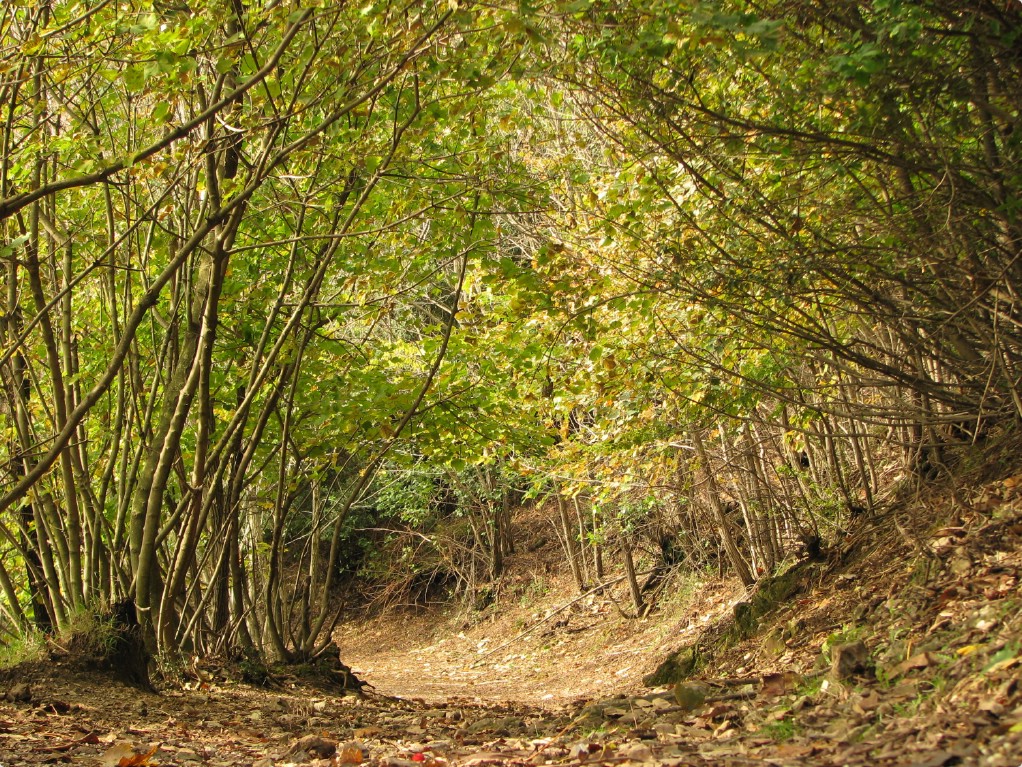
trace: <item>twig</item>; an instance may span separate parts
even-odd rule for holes
[[[761,676],[751,676],[749,677],[726,678],[706,679],[699,679],[700,682],[707,685],[717,687],[736,687],[759,684],[763,681]]]

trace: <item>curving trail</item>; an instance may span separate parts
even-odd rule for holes
[[[915,583],[902,536],[876,526],[852,569],[832,566],[811,593],[778,609],[758,636],[732,647],[679,690],[646,690],[640,678],[666,650],[690,641],[709,625],[729,615],[740,592],[727,582],[694,589],[676,583],[677,591],[648,621],[626,620],[614,606],[619,594],[581,601],[525,637],[518,635],[565,602],[563,584],[551,578],[543,600],[508,597],[471,626],[461,616],[392,614],[383,620],[347,622],[336,635],[344,660],[381,694],[339,697],[283,675],[274,689],[241,685],[236,668],[204,668],[198,678],[164,680],[161,694],[144,693],[52,658],[0,674],[0,765],[46,765],[63,762],[99,767],[297,767],[607,767],[631,763],[645,767],[832,767],[1017,767],[1022,753],[1022,599],[1022,502],[1021,498],[994,518],[975,516],[951,535],[938,531],[926,541],[937,552],[948,546],[952,555],[938,560],[926,584]],[[835,637],[858,638],[876,674],[813,672],[822,645]],[[801,627],[786,639],[777,629],[794,621]]]
[[[726,614],[739,590],[731,583],[710,585],[696,599],[677,599],[645,621],[623,617],[610,597],[589,597],[561,610],[575,596],[569,580],[547,576],[548,590],[543,600],[523,603],[508,600],[469,625],[464,616],[429,613],[394,612],[382,618],[348,624],[335,636],[343,659],[363,679],[385,694],[434,701],[458,698],[484,702],[511,701],[553,707],[576,701],[633,693],[642,689],[641,680],[669,650],[696,637],[701,628]],[[610,595],[623,607],[623,592]],[[543,622],[547,615],[560,609],[553,619]]]

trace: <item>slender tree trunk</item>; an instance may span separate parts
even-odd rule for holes
[[[557,504],[560,524],[560,531],[564,541],[565,552],[572,574],[575,583],[580,593],[586,590],[582,572],[579,563],[578,549],[574,532],[574,526],[570,520],[567,502],[558,491],[555,495]]]
[[[755,583],[755,579],[739,549],[731,531],[731,523],[726,517],[716,481],[712,471],[701,435],[698,428],[692,428],[690,434],[703,474],[707,489],[707,494],[711,508],[717,524],[718,532],[732,567],[744,585],[748,587]]]
[[[622,554],[626,577],[628,583],[632,601],[636,611],[636,616],[641,616],[643,613],[643,601],[640,587],[637,581],[631,540],[628,534],[624,533],[621,539]]]

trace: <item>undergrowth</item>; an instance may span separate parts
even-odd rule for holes
[[[8,670],[24,663],[40,661],[45,657],[45,637],[41,632],[33,631],[24,635],[14,637],[0,645],[0,670]]]

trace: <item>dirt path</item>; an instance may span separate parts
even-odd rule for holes
[[[457,697],[487,702],[513,701],[552,706],[635,691],[661,656],[678,644],[695,637],[702,621],[691,617],[697,612],[709,621],[722,616],[730,609],[736,592],[733,584],[719,584],[703,593],[697,604],[680,598],[669,602],[670,615],[663,612],[645,621],[623,618],[609,600],[592,598],[561,610],[572,597],[570,584],[552,580],[550,594],[569,595],[558,602],[554,595],[539,604],[505,600],[481,616],[444,616],[400,613],[347,626],[337,637],[343,658],[358,675],[386,694],[436,701]]]
[[[694,640],[709,626],[726,619],[741,593],[733,584],[677,582],[651,618],[642,622],[619,615],[622,594],[583,600],[558,613],[571,589],[549,576],[541,590],[521,572],[487,614],[401,615],[371,622],[348,620],[337,637],[343,658],[381,693],[364,699],[336,696],[284,676],[272,690],[244,686],[230,669],[210,668],[188,680],[167,680],[160,694],[142,693],[94,674],[78,673],[51,659],[0,676],[0,765],[80,764],[95,767],[291,767],[540,767],[712,767],[740,765],[886,767],[1017,767],[1022,761],[1022,495],[962,518],[960,525],[927,533],[878,522],[858,535],[857,552],[833,559],[811,590],[765,617],[759,634],[715,655],[695,678],[674,689],[643,689],[640,678],[669,650]],[[847,674],[817,669],[821,646],[862,641],[867,664]],[[904,538],[911,537],[932,556],[914,558]],[[794,635],[776,629],[796,625]]]
[[[704,581],[692,576],[678,578],[657,598],[657,608],[647,619],[634,619],[626,584],[619,582],[601,594],[580,598],[556,540],[545,545],[510,556],[492,602],[482,611],[451,607],[447,612],[395,610],[369,620],[353,616],[335,636],[343,659],[362,677],[386,694],[435,701],[456,697],[488,702],[511,701],[556,707],[580,700],[620,695],[642,689],[641,681],[670,650],[696,639],[706,626],[726,617],[745,591],[734,581]],[[516,539],[526,541],[542,538],[548,523],[534,510],[516,520]]]

